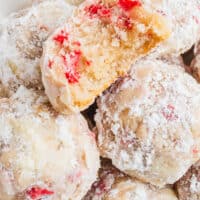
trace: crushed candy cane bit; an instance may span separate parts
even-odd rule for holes
[[[195,154],[199,153],[199,150],[196,148],[195,147],[192,151],[194,155]]]
[[[197,23],[195,24],[200,24],[200,23],[199,19],[195,16],[192,16],[193,20]]]
[[[78,71],[77,72],[77,68],[81,59],[81,55],[82,55],[81,51],[79,51],[75,50],[75,51],[69,53],[69,62],[66,58],[66,56],[60,56],[64,59],[63,60],[65,67],[65,76],[69,83],[77,83],[80,77],[80,75]]]
[[[53,62],[54,61],[50,60],[48,62],[48,67],[51,68],[52,68]]]
[[[119,0],[118,3],[118,4],[123,10],[128,11],[134,8],[134,7],[138,7],[142,5],[140,1],[138,0]]]
[[[81,178],[82,174],[82,173],[80,170],[78,171],[77,172],[73,174],[68,176],[67,179],[69,181],[72,183],[76,182]]]
[[[111,10],[105,6],[103,5],[97,4],[93,4],[85,8],[85,12],[86,10],[87,14],[88,12],[90,17],[94,17],[96,16],[100,18],[109,18],[111,15]]]
[[[176,116],[174,109],[175,110],[174,106],[170,105],[167,105],[167,107],[162,109],[162,113],[165,118],[169,121],[177,120],[178,118],[177,114]]]
[[[63,29],[60,34],[56,35],[53,39],[55,41],[62,45],[63,45],[64,41],[66,40],[67,41],[68,40],[68,36],[69,34],[64,32]]]
[[[39,200],[43,197],[51,195],[55,194],[54,193],[54,192],[44,188],[41,188],[37,186],[33,187],[29,189],[26,191],[26,195],[28,196],[33,200]]]
[[[78,41],[76,41],[72,43],[73,45],[77,46],[81,46],[81,43]]]
[[[133,24],[131,22],[130,18],[126,16],[120,16],[119,18],[118,16],[117,25],[118,27],[124,29],[131,30],[133,26]]]

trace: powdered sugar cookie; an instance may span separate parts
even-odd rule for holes
[[[196,164],[192,166],[184,176],[177,182],[176,187],[178,192],[179,198],[181,200],[199,200],[200,198],[200,159]]]
[[[0,199],[5,200],[39,200],[43,199],[56,200],[81,200],[95,180],[99,166],[99,156],[93,135],[89,130],[86,122],[80,114],[69,116],[60,115],[56,112],[46,103],[47,99],[41,94],[39,96],[33,91],[28,91],[24,88],[20,87],[15,95],[8,99],[0,99],[0,114],[1,112],[0,122]]]
[[[133,179],[125,175],[115,168],[110,165],[105,165],[107,166],[102,166],[102,167],[99,172],[99,176],[98,180],[94,183],[91,189],[83,200],[151,200],[149,199],[158,200],[177,200],[177,198],[173,190],[169,188],[159,189],[156,188],[152,186]]]
[[[70,16],[72,12],[74,7],[68,4],[63,0],[48,0],[35,5],[30,8],[23,10],[13,14],[1,23],[1,28],[0,41],[1,45],[0,54],[0,77],[1,83],[5,89],[11,92],[15,91],[20,85],[24,85],[30,88],[42,88],[40,68],[39,65],[42,52],[42,47],[43,41],[47,38],[49,34],[66,20]]]
[[[200,38],[200,1],[198,0],[162,0],[142,0],[145,5],[152,7],[159,13],[166,17],[170,23],[171,25],[172,33],[168,40],[167,40],[160,45],[158,49],[155,50],[155,54],[158,55],[162,55],[171,54],[180,55],[180,54],[185,52],[191,48],[193,44],[195,44]]]
[[[132,75],[120,80],[100,97],[98,103],[98,111],[96,116],[96,120],[98,131],[98,142],[102,157],[109,157],[115,166],[129,175],[158,186],[163,186],[166,184],[172,184],[180,178],[187,170],[190,166],[200,158],[200,125],[199,121],[200,117],[200,87],[195,80],[180,67],[175,65],[170,65],[161,61],[160,60],[142,60],[133,66]]]
[[[64,113],[77,112],[85,109],[92,104],[95,98],[120,76],[126,74],[129,69],[132,62],[148,52],[159,43],[169,37],[170,32],[163,17],[155,13],[149,12],[143,8],[142,4],[138,1],[125,0],[113,1],[94,1],[88,0],[83,3],[74,13],[73,17],[64,25],[55,31],[51,37],[45,42],[42,65],[41,64],[43,82],[46,93],[55,109]]]

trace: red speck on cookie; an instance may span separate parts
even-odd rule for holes
[[[193,20],[197,23],[195,24],[199,24],[200,23],[199,19],[195,16],[192,16]]]
[[[111,15],[111,10],[105,6],[104,5],[94,4],[92,5],[91,5],[85,8],[85,10],[88,14],[89,12],[89,16],[92,17],[96,16],[100,18],[109,18]]]
[[[199,153],[199,150],[197,148],[193,148],[195,149],[192,149],[192,153],[195,154]]]
[[[132,9],[137,6],[137,7],[142,5],[140,1],[138,0],[119,0],[118,3],[118,4],[123,10],[128,11]]]
[[[133,24],[131,22],[130,18],[126,16],[120,16],[119,18],[118,16],[117,25],[118,27],[126,30],[131,30],[133,26]]]
[[[95,190],[96,192],[95,191],[96,195],[100,195],[108,190],[106,188],[106,183],[105,185],[104,180],[101,180],[95,184],[94,183],[94,187],[97,189]]]
[[[172,121],[178,119],[178,116],[176,115],[174,110],[175,110],[174,106],[170,105],[167,105],[167,107],[162,109],[162,113],[165,118],[169,121]]]
[[[78,171],[77,172],[73,174],[68,176],[67,179],[69,181],[72,183],[79,181],[82,175],[82,173],[80,170]]]
[[[94,132],[90,131],[89,134],[90,137],[94,140],[96,140],[96,134]]]
[[[85,60],[87,61],[85,62],[87,66],[90,66],[92,62],[92,61]]]
[[[73,41],[73,45],[77,46],[81,46],[81,43],[79,41],[75,41],[74,43]]]
[[[26,191],[26,195],[28,196],[33,200],[39,200],[43,197],[51,195],[55,194],[54,193],[54,192],[47,189],[38,187],[39,186],[35,186],[31,188]]]
[[[61,33],[60,33],[53,38],[53,40],[57,42],[62,45],[63,45],[64,41],[66,40],[67,42],[68,38],[68,33],[65,33],[62,29]]]
[[[48,63],[48,67],[51,68],[52,68],[53,61],[51,60],[49,60]]]
[[[63,60],[65,67],[65,76],[69,83],[74,84],[72,83],[77,83],[80,77],[80,75],[78,71],[77,72],[77,68],[81,60],[82,52],[79,50],[75,50],[69,53],[69,59],[65,58],[67,57],[63,55],[60,56],[64,59]]]

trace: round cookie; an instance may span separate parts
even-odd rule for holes
[[[196,164],[192,166],[182,178],[177,182],[176,187],[178,193],[179,199],[180,200],[199,200],[200,198],[200,159]]]
[[[149,199],[156,200],[178,200],[173,190],[169,188],[158,189],[152,186],[130,178],[122,173],[118,170],[112,166],[107,164],[102,166],[102,167],[99,171],[99,176],[98,180],[94,183],[91,189],[88,193],[83,200],[151,200]]]
[[[42,88],[41,76],[40,69],[40,59],[42,52],[42,47],[43,43],[52,31],[62,24],[71,14],[74,8],[75,7],[68,4],[63,0],[47,0],[49,1],[44,1],[38,4],[35,4],[31,7],[12,14],[1,23],[0,41],[1,45],[0,54],[0,83],[5,90],[9,93],[15,92],[20,84],[30,88]]]
[[[96,142],[93,135],[89,129],[85,120],[80,114],[65,116],[54,111],[49,104],[45,96],[41,94],[37,94],[32,90],[28,90],[20,86],[15,95],[8,99],[5,98],[0,100],[0,173],[0,198],[4,200],[39,200],[43,199],[56,200],[81,200],[83,196],[87,193],[91,185],[96,179],[97,172],[99,167],[99,154],[96,146]]]
[[[191,48],[193,44],[195,44],[200,38],[200,1],[198,0],[162,0],[142,0],[143,3],[151,8],[155,9],[159,13],[166,17],[170,23],[172,31],[172,33],[168,40],[167,40],[160,45],[155,51],[155,55],[159,55],[174,54],[179,55],[185,52]]]
[[[191,76],[184,72],[184,69],[175,65],[170,65],[161,61],[160,60],[142,60],[133,66],[131,74],[115,83],[112,87],[101,96],[98,101],[98,110],[95,118],[98,131],[98,143],[100,150],[102,156],[112,159],[112,163],[118,168],[129,175],[158,186],[163,186],[166,184],[172,184],[178,180],[187,170],[190,166],[200,158],[200,125],[199,121],[200,117],[200,86]]]
[[[200,42],[196,45],[195,52],[195,56],[191,64],[191,67],[190,65],[192,75],[195,77],[198,82],[200,82]]]
[[[56,110],[65,114],[82,111],[92,104],[97,96],[99,95],[115,81],[120,76],[125,75],[134,61],[147,53],[154,48],[161,42],[169,37],[170,31],[166,25],[165,18],[155,12],[145,10],[143,6],[138,0],[131,3],[127,0],[122,0],[118,1],[114,0],[107,1],[87,0],[78,7],[74,12],[73,16],[63,26],[58,28],[49,38],[45,43],[41,67],[43,83],[45,88],[46,93],[51,103]]]

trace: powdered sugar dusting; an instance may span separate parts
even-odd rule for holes
[[[131,75],[119,81],[99,99],[99,109],[96,116],[96,120],[99,133],[98,140],[102,155],[111,158],[113,162],[117,167],[131,175],[136,176],[159,186],[168,183],[173,183],[182,176],[190,165],[193,164],[193,157],[196,161],[200,156],[197,149],[197,154],[192,153],[194,146],[199,146],[200,142],[196,134],[198,135],[200,110],[200,86],[178,66],[174,65],[170,65],[161,61],[148,59],[137,63],[132,69]],[[164,173],[165,167],[171,173]]]

